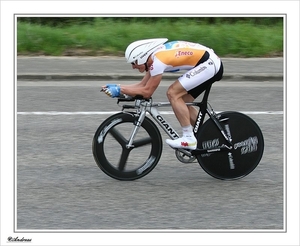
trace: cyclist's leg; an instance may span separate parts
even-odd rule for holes
[[[220,74],[223,74],[222,64],[217,64],[218,66],[214,63],[212,59],[208,59],[207,61],[200,64],[179,78],[180,84],[184,87],[187,92],[188,93],[182,97],[185,102],[193,102],[195,98],[196,98],[211,84],[216,81],[221,79]],[[189,107],[190,117],[190,121],[193,126],[195,122],[198,112],[194,107]],[[215,70],[219,67],[219,71]]]
[[[178,80],[177,80],[168,88],[167,95],[167,96],[170,102],[176,117],[182,127],[186,126],[190,124],[190,120],[188,107],[187,107],[183,98],[187,96],[187,92],[184,87],[180,84]]]
[[[198,65],[186,73],[173,83],[168,89],[167,94],[169,100],[172,106],[174,112],[183,129],[183,137],[175,140],[167,140],[167,142],[171,147],[176,148],[181,148],[196,149],[197,141],[193,134],[192,126],[191,122],[191,118],[195,120],[195,112],[193,109],[189,110],[185,103],[188,100],[192,100],[192,98],[195,98],[200,95],[203,90],[203,86],[206,86],[207,83],[212,83],[217,80],[216,75],[219,75],[218,71],[220,68],[221,63],[218,57],[216,62],[212,59],[208,59],[208,60]],[[192,96],[190,98],[188,94]]]
[[[167,92],[167,96],[170,102],[176,117],[178,120],[182,128],[182,137],[179,138],[174,140],[168,139],[166,141],[171,147],[176,148],[196,149],[197,145],[197,140],[194,135],[193,132],[193,128],[190,121],[190,113],[188,107],[185,102],[184,100],[184,96],[186,96],[187,92],[183,86],[182,86],[178,80],[176,80],[169,88]]]
[[[184,95],[183,99],[184,99],[185,102],[193,102],[203,91],[207,89],[208,86],[216,81],[218,81],[222,79],[223,73],[223,65],[221,61],[220,66],[218,72],[211,78],[206,81],[203,82],[188,91],[188,94]],[[192,125],[194,125],[198,114],[198,109],[195,108],[191,106],[189,107],[190,115],[190,120]]]
[[[186,73],[177,80],[169,87],[167,92],[167,96],[172,106],[174,112],[181,126],[188,126],[191,122],[191,117],[195,122],[196,114],[196,110],[190,106],[191,109],[188,108],[185,103],[188,102],[192,102],[206,89],[207,85],[213,83],[216,79],[215,68],[214,63],[210,62],[206,62],[199,65]]]
[[[195,107],[191,106],[188,107],[188,108],[190,116],[190,122],[192,126],[195,124],[198,113],[198,111]],[[188,94],[187,94],[183,96],[183,99],[185,103],[190,103],[194,101],[195,99],[192,95]]]

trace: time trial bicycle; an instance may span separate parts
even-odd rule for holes
[[[159,125],[172,140],[180,137],[171,125],[160,113],[157,108],[171,106],[169,102],[153,102],[152,98],[148,99],[138,96],[134,97],[119,97],[116,104],[121,104],[122,111],[111,116],[104,120],[95,133],[92,144],[92,149],[94,158],[98,166],[104,173],[113,178],[119,180],[136,180],[150,173],[155,167],[159,161],[163,150],[163,144],[161,134],[158,128]],[[262,157],[264,149],[264,138],[261,130],[255,121],[248,116],[240,112],[230,111],[216,113],[208,102],[208,97],[211,87],[211,85],[206,88],[201,102],[185,103],[189,106],[195,106],[199,108],[198,115],[193,130],[198,142],[196,150],[179,149],[175,149],[175,154],[178,160],[184,163],[190,163],[196,160],[205,172],[215,178],[223,180],[234,180],[244,177],[253,171],[259,163]]]

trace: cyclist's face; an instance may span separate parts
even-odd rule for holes
[[[145,70],[145,65],[144,64],[138,65],[135,63],[131,63],[133,69],[138,69],[139,71],[139,72],[143,73]]]

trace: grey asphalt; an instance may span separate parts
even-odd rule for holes
[[[133,69],[121,58],[108,57],[18,57],[16,69],[18,75],[17,92],[17,199],[16,227],[19,233],[31,230],[41,230],[50,232],[54,230],[69,230],[69,232],[88,230],[93,232],[119,230],[168,230],[173,232],[177,230],[208,231],[213,230],[228,231],[241,230],[274,230],[280,232],[285,229],[285,210],[284,147],[284,117],[281,113],[284,107],[283,80],[283,58],[261,59],[223,59],[225,70],[225,83],[216,83],[210,95],[210,101],[216,111],[228,110],[254,112],[254,111],[277,112],[276,114],[250,114],[252,118],[258,123],[264,134],[265,151],[261,162],[253,172],[243,179],[231,182],[225,182],[214,179],[205,173],[196,162],[186,166],[178,161],[173,150],[164,144],[164,150],[158,165],[150,174],[137,181],[121,183],[105,175],[96,165],[92,152],[92,139],[97,128],[110,114],[92,114],[100,111],[113,112],[120,109],[111,98],[100,92],[98,80],[111,79],[111,83],[116,83],[121,79],[137,78],[143,76]],[[169,81],[160,86],[155,93],[155,100],[166,101],[165,91]],[[179,130],[177,120],[171,115],[165,115],[169,122]],[[178,73],[165,78],[178,77]],[[254,81],[265,81],[258,84]],[[141,152],[142,157],[147,152]],[[40,112],[47,114],[34,114]],[[164,140],[166,135],[162,132]],[[59,114],[65,112],[71,114]],[[80,114],[86,112],[91,114]],[[249,81],[250,77],[254,82]]]
[[[98,81],[82,81],[18,81],[17,90],[17,118],[16,167],[16,227],[20,238],[26,232],[42,231],[46,233],[64,230],[78,234],[83,230],[88,230],[89,235],[106,230],[110,233],[114,230],[129,230],[134,233],[140,230],[156,230],[173,232],[191,230],[202,240],[202,232],[211,232],[215,230],[226,232],[249,230],[253,232],[284,232],[286,220],[285,202],[286,186],[285,172],[287,165],[284,160],[284,115],[280,113],[284,108],[284,91],[282,82],[233,82],[215,83],[211,92],[209,100],[215,111],[230,111],[253,112],[249,116],[256,121],[264,134],[265,150],[261,162],[253,172],[242,179],[228,182],[215,179],[205,173],[197,162],[186,164],[177,161],[174,150],[167,146],[165,142],[167,136],[162,130],[163,152],[159,163],[151,173],[141,179],[131,182],[120,182],[105,175],[98,167],[93,157],[92,148],[92,139],[99,125],[114,112],[121,110],[116,99],[109,98],[99,90],[100,85]],[[166,101],[167,82],[158,87],[154,96],[155,101]],[[164,118],[180,133],[180,126],[173,114],[163,114]],[[148,155],[147,148],[131,151],[132,158],[139,160]],[[117,159],[121,151],[117,144],[112,150]],[[100,242],[104,234],[99,233],[95,242]],[[258,112],[274,112],[277,114],[254,114]],[[122,136],[126,137],[132,131],[125,131]],[[161,112],[171,110],[165,106]],[[236,238],[234,234],[229,243]],[[37,246],[36,235],[33,240]],[[190,233],[187,237],[195,235]]]
[[[40,80],[44,81],[55,80],[118,80],[128,80],[140,78],[141,74],[137,71],[132,69],[130,65],[126,63],[125,59],[121,57],[50,57],[46,56],[32,57],[18,56],[17,58],[16,71],[18,80]],[[284,60],[281,56],[274,58],[221,58],[224,65],[224,72],[223,81],[282,81],[284,73]],[[179,73],[169,73],[164,75],[163,79],[169,79],[173,80],[179,77]]]

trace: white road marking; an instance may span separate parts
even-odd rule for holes
[[[17,112],[17,115],[49,115],[53,116],[62,115],[110,115],[115,114],[120,112],[122,111],[99,111],[75,112],[69,112],[51,111],[45,111],[41,112]],[[245,114],[254,115],[282,115],[285,113],[282,111],[238,111]],[[174,114],[173,111],[160,111],[160,114],[167,115],[172,115]],[[217,111],[216,111],[216,113],[221,113]]]

